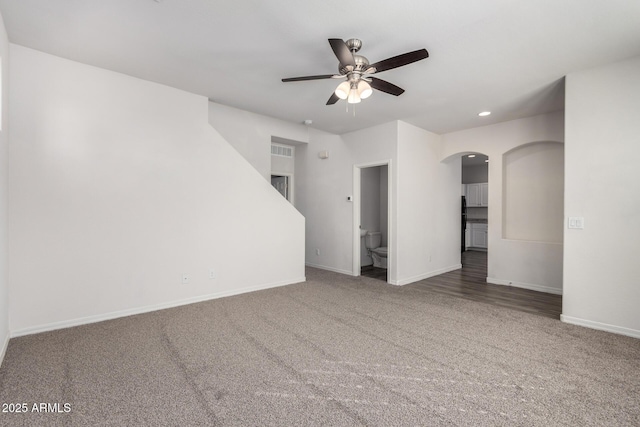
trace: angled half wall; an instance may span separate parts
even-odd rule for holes
[[[285,284],[304,281],[304,219],[208,122],[208,99],[165,86],[49,55],[11,44],[11,125],[9,189],[9,246],[10,326],[13,336],[64,327]]]

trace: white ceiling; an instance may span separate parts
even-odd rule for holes
[[[313,127],[335,133],[343,133],[398,119],[437,133],[442,133],[563,109],[565,74],[640,54],[640,0],[356,0],[346,1],[253,0],[0,0],[0,8],[11,42],[60,56],[204,95],[215,102],[298,123],[311,118]],[[337,61],[326,39],[354,37],[363,40],[362,54],[372,62],[425,47],[431,58],[376,75],[407,90],[398,98],[378,91],[347,113],[344,100],[332,106],[324,105],[339,81],[330,79],[282,84],[281,78],[337,72]],[[483,119],[476,114],[487,109],[494,113]]]

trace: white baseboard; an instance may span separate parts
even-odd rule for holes
[[[390,282],[392,285],[402,286],[422,280],[439,275],[462,268],[462,264],[458,264],[451,266],[447,267],[408,278]]]
[[[140,314],[211,300],[241,294],[304,282],[306,281],[306,277],[302,277],[297,279],[271,283],[225,291],[174,301],[113,312],[92,316],[67,320],[11,331],[10,336],[16,337],[72,327]]]
[[[560,318],[562,322],[575,325],[622,335],[629,336],[635,338],[640,338],[640,330],[637,330],[624,327],[607,324],[573,317],[564,315],[561,315]]]
[[[4,342],[0,351],[0,366],[2,365],[6,352],[10,338],[10,334],[9,331],[6,331],[5,339]]]
[[[498,279],[487,277],[487,283],[495,284],[498,285],[511,286],[541,292],[559,295],[562,295],[562,289],[560,289],[553,287],[535,284],[513,281]]]
[[[344,270],[326,266],[310,263],[306,263],[305,265],[309,267],[325,270],[330,271],[337,273],[353,276],[353,272],[350,270]]]

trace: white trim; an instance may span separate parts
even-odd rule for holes
[[[561,288],[552,287],[543,285],[533,284],[522,282],[491,278],[490,276],[486,278],[487,283],[499,285],[510,286],[531,290],[541,292],[559,295],[562,295],[563,292]]]
[[[326,266],[317,264],[309,263],[305,263],[306,266],[319,269],[330,271],[337,273],[348,275],[353,275],[353,272],[349,270],[344,270]]]
[[[354,276],[360,276],[361,272],[361,254],[360,256],[361,246],[360,225],[361,219],[361,202],[360,198],[361,194],[361,170],[359,166],[355,165],[353,167],[353,196],[352,223],[353,235],[352,270],[350,274]]]
[[[589,328],[608,332],[632,337],[635,338],[640,338],[640,330],[637,330],[619,326],[602,323],[573,317],[564,315],[560,315],[560,319],[562,322],[575,325]]]
[[[447,267],[440,269],[409,278],[395,281],[391,284],[399,286],[403,286],[409,284],[432,277],[447,273],[452,271],[457,270],[462,268],[462,264],[455,264],[455,265]]]
[[[8,347],[9,341],[11,337],[9,331],[5,331],[8,333],[6,333],[4,342],[0,351],[0,366],[2,365],[4,358],[6,354],[6,351]]]
[[[66,320],[33,327],[24,328],[10,332],[10,337],[16,337],[61,329],[88,324],[124,317],[156,311],[220,298],[262,290],[289,285],[306,281],[306,277],[280,282],[276,282],[227,291],[225,291],[164,303],[107,313],[98,315]]]

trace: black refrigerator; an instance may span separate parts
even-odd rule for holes
[[[465,250],[465,238],[467,222],[467,213],[466,200],[465,196],[461,196],[461,253],[466,251]]]

